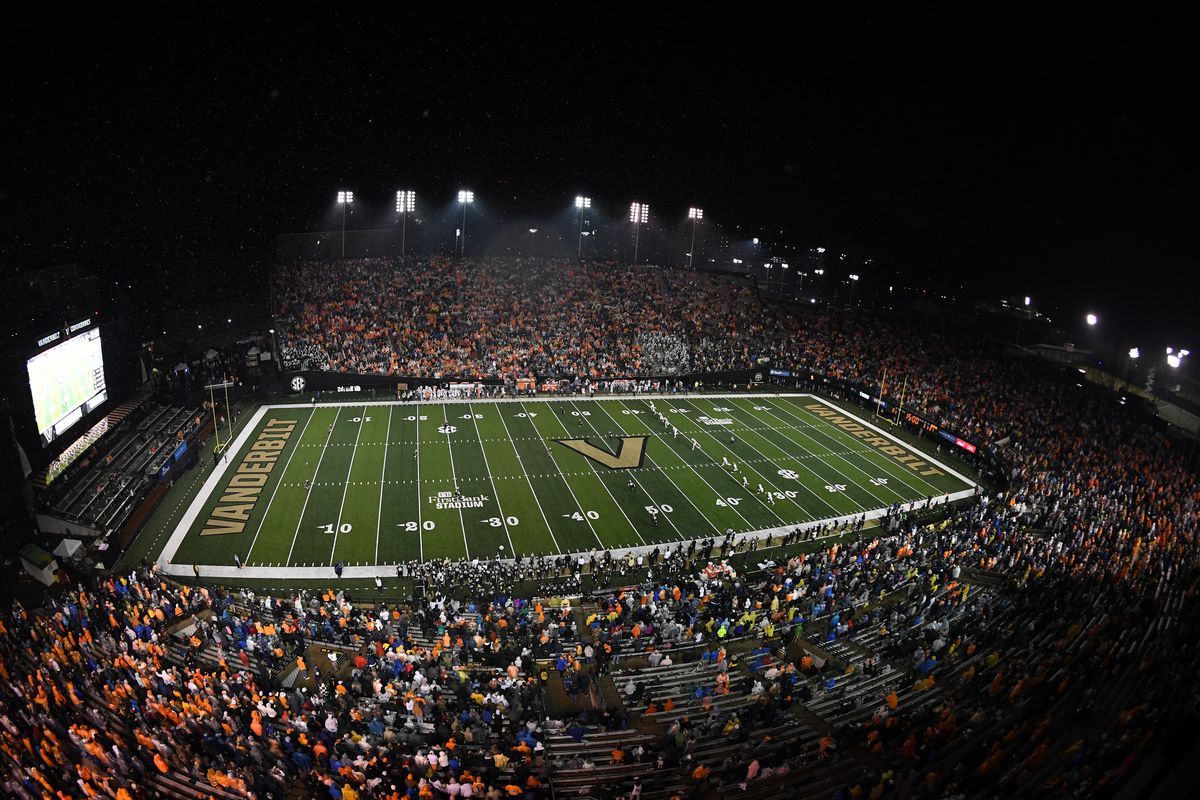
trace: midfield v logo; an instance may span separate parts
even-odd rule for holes
[[[620,438],[620,445],[615,455],[585,439],[564,439],[555,441],[610,469],[628,469],[639,468],[642,464],[647,436],[628,436]]]

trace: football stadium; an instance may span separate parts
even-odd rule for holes
[[[865,18],[849,39],[796,43],[800,17],[746,33],[747,59],[734,26],[694,39],[623,34],[602,47],[575,29],[471,22],[445,37],[404,24],[257,26],[248,16],[174,41],[145,19],[62,33],[53,47],[29,31],[27,69],[12,100],[11,178],[0,193],[0,288],[9,312],[0,342],[0,795],[25,800],[563,800],[955,800],[1194,797],[1200,711],[1200,379],[1195,368],[1197,275],[1189,220],[1194,122],[1172,46],[1135,60],[1130,49],[1071,50],[1071,70],[1030,50],[1031,73],[979,42],[953,54],[944,19],[873,45]]]

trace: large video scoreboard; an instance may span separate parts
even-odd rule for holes
[[[70,325],[66,329],[39,339],[38,346],[44,348],[26,362],[37,427],[43,445],[49,444],[106,401],[107,394],[100,332],[89,319]]]

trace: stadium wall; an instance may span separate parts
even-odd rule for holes
[[[293,392],[302,393],[319,391],[348,393],[376,390],[394,391],[401,384],[411,388],[461,382],[479,383],[488,386],[505,385],[505,379],[489,378],[479,379],[467,377],[445,376],[434,377],[326,372],[322,371],[292,371],[285,374],[286,384]],[[661,376],[639,376],[633,379],[622,376],[607,377],[602,380],[644,380],[681,381],[690,388],[698,381],[707,386],[725,386],[739,384],[762,383],[768,374],[763,370],[745,369],[719,372]],[[538,386],[547,381],[571,381],[575,376],[537,376]]]

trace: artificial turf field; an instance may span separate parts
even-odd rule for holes
[[[628,396],[608,399],[547,399],[264,406],[249,421],[182,518],[159,560],[168,573],[188,575],[195,564],[214,577],[310,578],[330,576],[334,563],[345,562],[347,577],[394,576],[396,563],[415,560],[488,558],[624,549],[740,533],[778,531],[820,520],[876,515],[892,504],[971,492],[970,481],[885,433],[889,425],[877,418],[852,416],[807,394]],[[650,403],[669,420],[663,425]],[[235,570],[235,553],[246,567]]]

